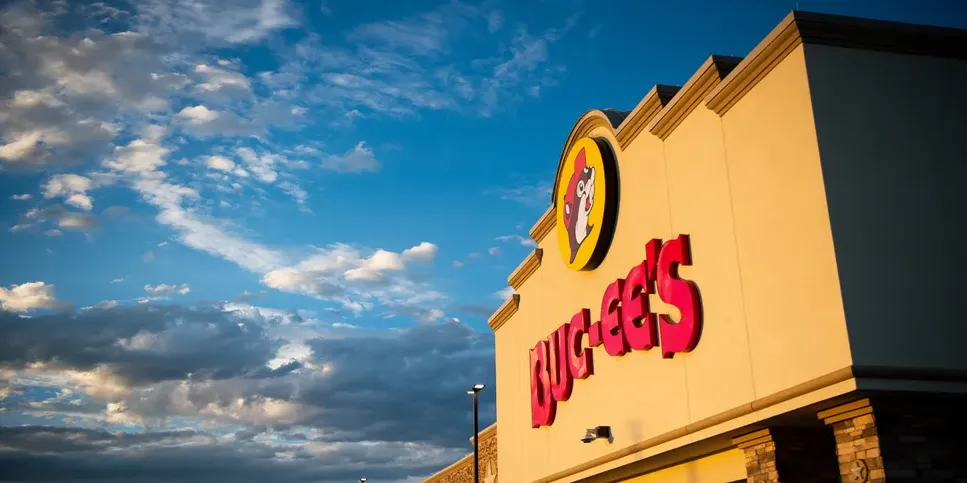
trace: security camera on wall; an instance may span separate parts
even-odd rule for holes
[[[587,429],[585,436],[580,440],[584,443],[590,443],[597,439],[601,438],[606,439],[610,442],[613,442],[613,438],[611,433],[610,426],[598,426],[598,427]]]

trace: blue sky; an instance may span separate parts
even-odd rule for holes
[[[291,481],[347,479],[367,470],[372,481],[417,481],[468,451],[469,403],[462,389],[479,380],[493,383],[493,340],[485,321],[505,295],[507,275],[533,247],[527,232],[549,204],[550,185],[563,141],[578,116],[591,108],[631,109],[654,84],[682,84],[710,54],[745,55],[793,8],[967,28],[962,2],[828,0],[721,2],[586,2],[581,0],[356,2],[308,0],[78,2],[17,0],[0,9],[0,218],[6,228],[0,232],[0,333],[0,425],[22,427],[1,444],[17,450],[0,456],[26,473],[43,466],[55,481],[80,462],[65,456],[42,466],[34,453],[72,432],[80,453],[99,455],[87,470],[105,480],[132,468],[125,452],[133,442],[111,431],[142,435],[137,447],[171,460],[185,482],[208,478],[192,464],[201,454],[222,465],[226,481],[286,474]],[[130,480],[163,478],[160,468],[139,468]],[[492,389],[484,397],[484,425],[494,421]],[[443,428],[434,436],[420,429],[428,423]],[[97,452],[105,445],[121,449],[108,455]]]

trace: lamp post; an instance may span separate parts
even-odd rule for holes
[[[473,457],[474,462],[473,467],[474,483],[479,483],[479,463],[478,456],[479,452],[478,441],[478,393],[485,388],[485,384],[475,384],[467,393],[473,395],[473,427],[474,449]]]

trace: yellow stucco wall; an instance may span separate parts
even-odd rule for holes
[[[622,152],[610,129],[599,127],[592,135],[609,139],[617,154],[621,185],[621,200],[614,240],[606,258],[594,272],[568,271],[560,257],[554,229],[539,243],[545,254],[540,268],[519,288],[519,311],[496,331],[497,405],[501,478],[505,483],[532,481],[726,411],[849,365],[851,360],[826,205],[803,52],[799,46],[722,118],[700,104],[664,141],[644,131]],[[662,360],[659,349],[610,358],[601,346],[594,349],[595,374],[589,379],[575,381],[572,397],[559,405],[553,426],[531,429],[528,350],[583,308],[591,309],[593,321],[599,319],[602,294],[607,285],[643,260],[645,242],[657,237],[667,240],[682,233],[691,235],[692,267],[681,267],[681,277],[698,283],[705,314],[702,338],[693,352]],[[611,425],[615,443],[585,444],[579,441],[586,427]],[[651,451],[668,450],[692,441],[687,435]],[[678,314],[651,296],[653,310]]]
[[[742,282],[741,286],[756,396],[761,397],[844,367],[850,363],[851,357],[826,199],[823,174],[820,163],[809,85],[805,72],[804,47],[800,46],[721,118],[732,197],[731,206]]]
[[[734,449],[668,468],[645,475],[625,480],[621,483],[724,483],[746,479],[746,473],[743,450]]]

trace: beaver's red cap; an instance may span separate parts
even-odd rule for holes
[[[586,166],[586,161],[585,150],[583,147],[576,156],[574,166],[574,170],[571,175],[567,189],[564,195],[564,201],[565,205],[571,203],[571,214],[566,213],[564,219],[567,230],[570,230],[575,211],[577,208],[573,204],[576,189],[576,185],[582,172],[583,172]]]

